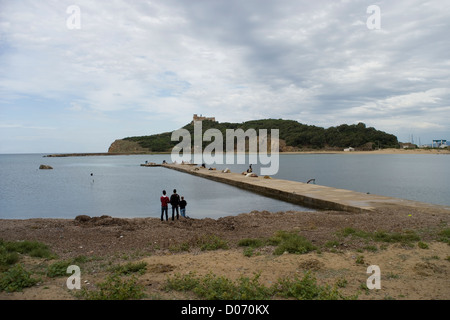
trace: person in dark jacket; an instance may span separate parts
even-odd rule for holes
[[[172,207],[172,222],[174,219],[174,215],[175,209],[177,214],[177,219],[179,219],[179,209],[180,197],[177,193],[176,188],[175,190],[174,188],[173,193],[170,198],[170,203]]]
[[[186,209],[186,207],[187,203],[185,199],[184,200],[184,196],[181,196],[181,201],[179,205],[180,207],[180,212],[182,217],[186,218],[186,213],[185,215]]]

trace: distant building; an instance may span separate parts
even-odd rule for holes
[[[355,151],[356,150],[352,147],[347,147],[349,148],[345,148],[344,151],[347,152]]]
[[[407,149],[413,149],[417,148],[417,145],[407,142],[409,143],[401,143],[400,141],[399,146],[400,144],[400,148]]]
[[[206,120],[216,122],[215,117],[205,117],[201,115],[199,116],[196,114],[194,114],[193,117],[193,121],[202,121]]]
[[[432,140],[432,144],[431,146],[432,148],[436,146],[436,147],[443,148],[447,147],[447,140],[443,139],[438,139],[436,140]]]

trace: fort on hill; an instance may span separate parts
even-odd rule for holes
[[[195,121],[202,121],[204,120],[216,122],[215,117],[205,117],[201,115],[199,116],[196,114],[194,114],[193,117],[193,121],[190,123],[193,123]]]

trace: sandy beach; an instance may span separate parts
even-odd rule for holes
[[[365,154],[369,155],[374,154],[402,154],[406,155],[421,154],[438,154],[449,155],[450,151],[448,148],[444,149],[433,148],[423,149],[418,148],[416,149],[406,149],[386,148],[388,149],[383,149],[368,151],[359,151],[329,150],[311,150],[307,151],[285,152],[280,152],[280,154]]]

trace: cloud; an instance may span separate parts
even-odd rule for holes
[[[67,8],[73,1],[40,1],[3,1],[0,5],[0,93],[1,115],[6,123],[18,123],[17,119],[33,118],[38,126],[47,127],[50,121],[67,118],[64,134],[71,135],[70,126],[78,127],[83,115],[94,133],[95,122],[122,124],[120,133],[97,142],[97,146],[110,143],[105,140],[119,138],[122,132],[149,134],[148,127],[156,132],[173,130],[187,123],[194,112],[214,116],[220,121],[243,121],[258,118],[287,118],[310,124],[329,126],[360,121],[385,128],[389,132],[400,135],[399,128],[436,129],[450,131],[444,115],[448,113],[450,78],[449,43],[447,39],[450,4],[441,2],[405,1],[377,1],[381,11],[381,30],[368,30],[366,8],[374,3],[365,0],[333,1],[262,0],[135,1],[118,0],[107,4],[100,1],[79,0],[81,29],[73,30],[66,28]],[[104,127],[113,135],[113,127]],[[427,121],[417,120],[426,115]]]
[[[14,128],[24,129],[43,130],[54,130],[57,128],[53,127],[32,126],[20,124],[1,124],[0,122],[0,129],[16,129]]]

